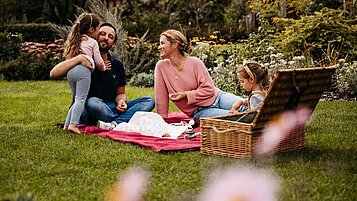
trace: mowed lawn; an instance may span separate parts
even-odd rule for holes
[[[109,186],[114,183],[121,174],[130,167],[140,166],[145,168],[151,172],[149,188],[144,200],[195,200],[203,187],[206,177],[215,169],[220,169],[229,166],[239,166],[243,165],[254,166],[265,169],[273,170],[280,179],[282,186],[280,194],[280,200],[285,201],[357,200],[357,102],[319,102],[307,130],[306,147],[299,151],[280,154],[270,158],[256,159],[236,159],[203,155],[199,151],[158,153],[146,148],[131,144],[80,134],[72,134],[57,128],[54,124],[63,123],[71,100],[71,94],[66,81],[10,82],[0,81],[0,201],[2,196],[30,193],[38,200],[102,200]],[[127,93],[130,99],[144,95],[153,95],[153,89],[127,87]],[[172,105],[170,110],[177,110]]]

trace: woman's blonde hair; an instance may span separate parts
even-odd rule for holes
[[[189,44],[185,36],[179,31],[172,29],[169,30],[165,31],[159,35],[161,36],[165,36],[170,43],[177,43],[178,45],[178,49],[181,55],[185,55],[185,53],[190,54],[192,49],[190,43]]]
[[[91,27],[95,29],[99,25],[100,21],[98,16],[92,13],[82,13],[77,19],[76,21],[71,28],[71,30],[64,45],[64,51],[63,55],[65,59],[68,59],[80,54],[80,49],[81,37],[83,34],[87,34],[89,30]]]
[[[246,61],[248,62],[244,62],[243,65],[239,66],[237,70],[236,69],[237,77],[239,73],[243,78],[248,79],[251,77],[255,80],[256,83],[260,83],[263,88],[263,89],[267,89],[270,83],[270,79],[268,71],[269,70],[265,67],[261,66],[258,62],[254,61]]]

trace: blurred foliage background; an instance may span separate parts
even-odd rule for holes
[[[153,41],[157,41],[158,35],[163,31],[169,28],[173,28],[181,30],[185,32],[189,38],[195,36],[209,36],[215,31],[219,30],[221,37],[229,41],[236,41],[243,38],[247,38],[250,32],[257,31],[263,18],[271,22],[277,17],[293,19],[297,20],[304,16],[313,15],[315,11],[320,11],[324,8],[341,9],[347,11],[346,16],[354,20],[357,11],[354,0],[298,0],[197,0],[190,2],[179,0],[109,0],[102,1],[105,8],[110,9],[114,8],[118,10],[115,17],[121,20],[125,29],[130,36],[141,36],[149,29],[147,38]],[[45,23],[50,22],[61,25],[69,25],[75,18],[78,8],[88,9],[92,0],[24,0],[20,1],[4,0],[0,0],[2,7],[0,14],[0,25],[22,23],[20,24],[37,23]]]
[[[62,60],[63,41],[67,36],[71,24],[79,13],[86,11],[95,13],[101,17],[103,21],[111,22],[117,29],[119,37],[118,43],[111,52],[123,61],[129,83],[134,86],[149,87],[153,85],[153,73],[155,65],[160,58],[157,52],[159,36],[162,31],[169,29],[177,29],[184,33],[193,45],[192,55],[202,59],[210,73],[216,85],[223,90],[238,94],[243,92],[236,80],[234,71],[243,61],[252,59],[257,61],[268,68],[272,76],[278,68],[296,68],[317,67],[337,65],[338,69],[329,89],[342,97],[357,98],[357,30],[357,4],[355,0],[213,0],[197,0],[189,3],[179,0],[84,0],[80,1],[70,0],[26,0],[20,1],[0,0],[3,7],[0,11],[0,79],[13,80],[46,80],[51,69],[54,65]]]

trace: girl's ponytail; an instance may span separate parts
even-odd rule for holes
[[[80,50],[81,36],[80,31],[81,33],[81,24],[78,20],[72,27],[70,32],[65,43],[64,44],[64,53],[63,55],[65,59],[69,59],[79,54],[80,54]]]
[[[266,90],[269,86],[270,82],[270,78],[268,68],[266,67],[262,67],[263,77],[261,81],[261,84],[263,88],[264,89]]]
[[[71,58],[79,54],[80,54],[80,50],[81,38],[83,34],[87,34],[90,28],[95,28],[99,25],[100,21],[98,16],[94,14],[90,13],[82,13],[77,19],[75,23],[73,25],[70,32],[64,45],[64,58],[67,59]]]

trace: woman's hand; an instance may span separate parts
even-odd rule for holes
[[[173,101],[180,101],[186,98],[187,96],[185,92],[178,92],[176,93],[171,93],[169,94],[169,98]]]
[[[125,112],[127,108],[127,105],[123,99],[120,99],[117,104],[117,105],[116,109],[120,112]]]

